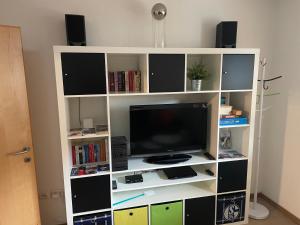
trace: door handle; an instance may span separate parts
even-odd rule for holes
[[[21,150],[16,152],[9,153],[6,155],[15,156],[16,156],[28,153],[31,149],[30,147],[25,147]]]

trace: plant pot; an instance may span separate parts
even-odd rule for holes
[[[201,91],[202,81],[203,80],[191,80],[192,86],[192,91]]]

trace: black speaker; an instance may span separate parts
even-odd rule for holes
[[[65,17],[66,30],[67,38],[68,45],[75,46],[86,46],[86,39],[85,24],[85,20],[84,16],[80,15],[76,15],[66,14]]]
[[[112,159],[112,171],[118,171],[127,170],[128,168],[127,146],[127,142],[126,137],[122,136],[118,136],[116,137],[112,137],[111,140]]]
[[[237,30],[238,21],[225,21],[223,22],[222,22],[217,25],[216,38],[216,48],[236,48]]]

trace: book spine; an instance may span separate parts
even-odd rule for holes
[[[84,144],[83,147],[84,152],[86,161],[86,163],[90,163],[89,152],[89,146],[86,144]]]
[[[119,72],[121,73],[121,88],[122,86],[121,90],[124,91],[126,90],[125,85],[125,72],[123,71]]]
[[[75,146],[76,158],[76,165],[80,165],[79,154],[79,146],[77,145]]]
[[[101,148],[100,152],[101,150],[100,157],[100,161],[106,161],[106,156],[105,141],[103,140],[101,140],[100,145],[100,150]]]
[[[119,90],[118,81],[118,72],[114,72],[114,87],[116,92],[120,91]]]
[[[95,161],[98,162],[100,161],[100,149],[99,144],[95,144],[94,146],[95,152]]]
[[[76,165],[76,152],[74,144],[72,147],[72,164],[75,165]]]
[[[128,71],[123,72],[125,73],[124,77],[125,75],[125,91],[128,92],[129,92],[129,82]]]
[[[119,70],[119,72],[117,72],[118,76],[118,91],[122,91],[122,74]]]
[[[83,146],[79,146],[78,149],[79,160],[79,164],[83,164],[84,162],[83,154],[82,147]]]
[[[89,155],[90,163],[93,163],[94,161],[94,144],[89,144]]]
[[[135,71],[135,91],[140,92],[141,90],[141,76],[139,71]]]
[[[109,72],[109,77],[110,91],[113,92],[115,91],[115,87],[114,74],[113,72]]]
[[[132,71],[128,71],[129,83],[129,91],[132,92],[134,91],[133,86],[133,75]]]

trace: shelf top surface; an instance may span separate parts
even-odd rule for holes
[[[216,160],[210,160],[206,158],[203,154],[204,153],[191,153],[193,154],[188,154],[192,156],[192,158],[187,161],[174,164],[165,164],[167,165],[155,164],[147,163],[144,158],[136,158],[132,157],[128,159],[128,170],[121,171],[117,171],[113,172],[113,174],[117,174],[134,172],[158,169],[169,168],[175,167],[188,166],[205,164],[209,164],[216,163]]]
[[[147,172],[148,173],[143,173],[143,181],[142,183],[138,183],[126,184],[124,175],[114,175],[113,177],[117,182],[118,189],[114,190],[111,191],[113,192],[121,192],[134,190],[138,190],[142,189],[159,187],[176,185],[190,183],[205,181],[211,180],[215,180],[216,178],[215,176],[211,176],[206,174],[203,168],[199,169],[197,169],[193,168],[197,174],[197,176],[179,179],[168,179],[162,170]]]
[[[185,184],[173,186],[163,187],[152,189],[152,192],[150,192],[143,190],[134,191],[117,193],[113,193],[113,204],[138,195],[145,194],[144,196],[130,200],[120,204],[114,206],[113,208],[116,209],[135,207],[138,206],[165,202],[174,201],[193,198],[211,196],[216,194],[204,183],[195,183],[191,184]]]
[[[260,49],[254,48],[164,48],[142,47],[116,47],[94,46],[54,46],[53,48],[55,53],[66,52],[80,52],[85,53],[83,52],[90,53],[114,53],[118,54],[118,53],[122,54],[123,53],[132,54],[163,53],[172,53],[177,54],[175,53],[200,54],[259,54]]]

